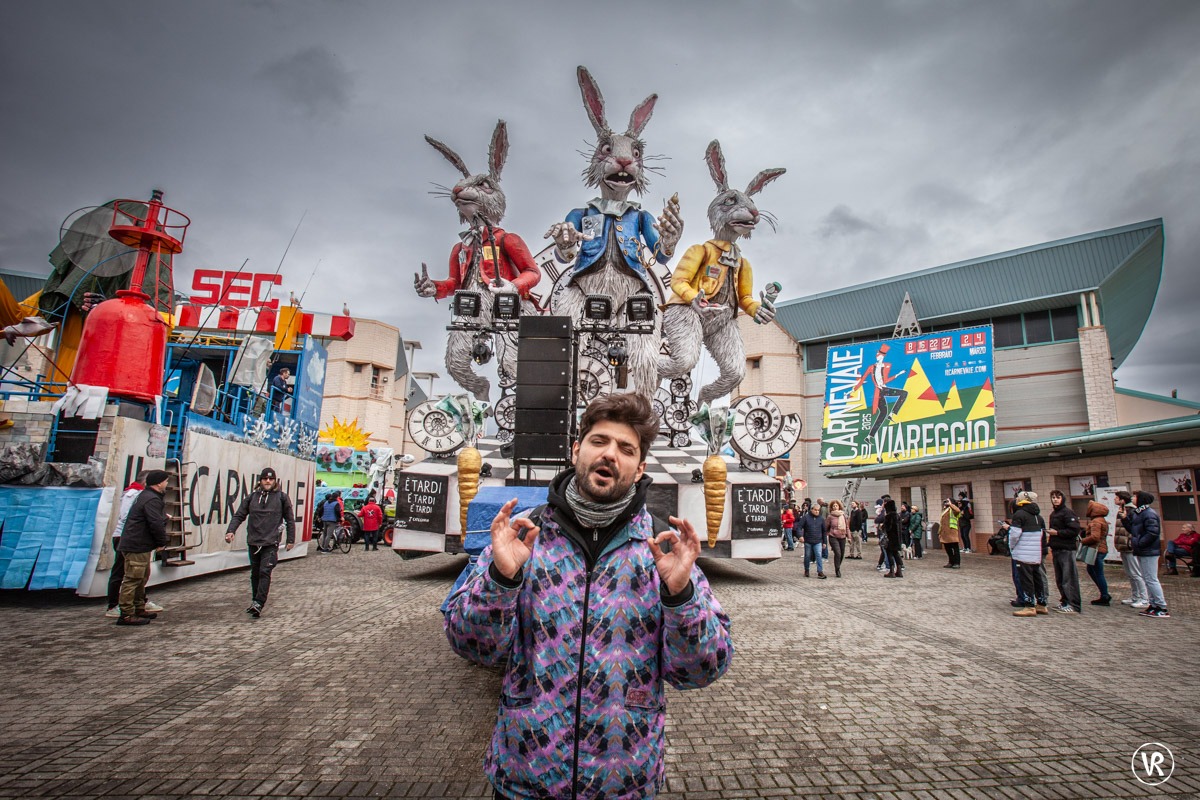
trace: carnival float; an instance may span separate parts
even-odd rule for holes
[[[103,596],[114,555],[111,543],[119,496],[142,470],[163,469],[171,475],[165,497],[170,541],[155,560],[149,583],[154,584],[248,565],[243,529],[231,546],[222,538],[229,519],[264,467],[273,467],[294,506],[302,532],[298,547],[280,555],[284,559],[305,556],[313,506],[315,460],[326,364],[325,342],[353,337],[352,318],[308,313],[294,300],[282,304],[268,295],[282,280],[279,273],[249,274],[242,270],[196,270],[190,300],[176,307],[172,260],[182,252],[191,219],[164,204],[162,192],[154,191],[150,200],[117,200],[73,213],[62,226],[59,243],[49,257],[55,268],[40,292],[18,304],[5,287],[7,353],[0,374],[0,588],[71,589],[84,596]],[[295,378],[294,386],[274,379],[285,366]]]
[[[408,434],[429,457],[396,473],[393,548],[403,556],[466,552],[475,557],[490,540],[490,521],[501,505],[516,496],[527,509],[544,502],[546,483],[568,464],[581,412],[592,399],[611,392],[637,392],[650,399],[662,425],[647,460],[646,474],[654,478],[647,503],[654,515],[706,521],[705,557],[769,560],[780,557],[782,486],[767,471],[797,443],[802,427],[798,415],[784,413],[765,395],[727,399],[744,377],[745,355],[736,318],[742,312],[759,324],[770,324],[781,285],[772,282],[755,296],[752,271],[738,244],[772,216],[759,211],[752,198],[785,170],[763,169],[743,191],[730,187],[721,146],[714,139],[703,156],[717,189],[707,211],[713,239],[689,247],[674,267],[670,266],[685,229],[677,194],[669,199],[657,219],[636,201],[649,184],[643,135],[658,99],[653,93],[634,108],[624,133],[609,126],[604,98],[595,79],[582,65],[576,72],[584,107],[596,138],[583,173],[586,185],[600,193],[545,232],[550,245],[534,255],[518,235],[498,228],[507,203],[499,181],[509,144],[506,124],[500,120],[492,137],[487,173],[472,173],[455,151],[437,139],[425,137],[463,176],[452,188],[438,187],[466,227],[451,250],[448,277],[434,281],[424,263],[414,282],[418,296],[451,300],[445,366],[464,392],[424,401],[408,415]],[[704,345],[721,373],[693,397],[692,375]],[[473,367],[487,363],[498,354],[499,397]]]

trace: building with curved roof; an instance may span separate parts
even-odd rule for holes
[[[1006,489],[1021,481],[1045,496],[1054,488],[1124,486],[1156,492],[1158,485],[1196,486],[1200,476],[1200,404],[1115,387],[1112,375],[1135,347],[1152,311],[1163,272],[1164,221],[1156,219],[895,276],[779,303],[776,323],[764,327],[740,320],[747,356],[747,375],[734,397],[763,393],[773,398],[785,413],[800,413],[805,424],[800,444],[779,467],[803,482],[801,496],[832,498],[851,494],[870,501],[885,493],[922,504],[965,491],[974,499],[984,541],[994,528],[990,519],[1006,516]],[[826,355],[834,347],[893,338],[907,295],[923,333],[987,325],[992,327],[995,428],[995,446],[890,463],[821,467],[821,434],[825,413]],[[1196,517],[1200,494],[1164,493],[1162,501],[1167,532]],[[1082,509],[1087,499],[1071,494]]]

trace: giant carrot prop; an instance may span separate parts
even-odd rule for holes
[[[710,548],[715,548],[724,514],[726,495],[727,467],[720,451],[732,430],[733,419],[728,407],[709,407],[706,403],[690,420],[698,429],[701,438],[705,441],[709,454],[702,466],[708,542]]]

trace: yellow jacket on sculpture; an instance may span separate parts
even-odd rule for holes
[[[732,248],[731,243],[723,240],[710,240],[702,244],[694,245],[688,248],[676,266],[671,279],[672,294],[666,305],[691,303],[702,288],[708,301],[713,302],[725,283],[729,268],[718,260]],[[762,304],[753,296],[753,276],[750,262],[739,256],[735,284],[737,304],[744,312],[753,316]]]

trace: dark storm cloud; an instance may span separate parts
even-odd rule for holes
[[[818,230],[819,235],[826,239],[844,236],[854,236],[866,233],[874,233],[879,231],[878,226],[856,215],[846,205],[839,205],[834,208],[821,220]]]
[[[427,191],[458,179],[454,169],[422,140],[426,132],[452,146],[473,170],[482,170],[494,122],[506,118],[512,146],[502,185],[509,200],[504,226],[539,251],[548,226],[596,194],[578,177],[586,161],[576,153],[593,137],[575,82],[575,65],[587,64],[604,92],[611,123],[622,128],[635,104],[652,91],[661,97],[645,133],[649,152],[667,156],[642,202],[654,214],[677,191],[685,214],[684,245],[709,237],[704,211],[715,192],[702,158],[708,141],[721,139],[731,177],[740,186],[761,168],[783,166],[788,173],[761,194],[761,203],[780,218],[779,232],[761,231],[744,248],[759,281],[780,280],[786,298],[1162,216],[1168,242],[1158,303],[1137,348],[1119,374],[1123,386],[1200,398],[1198,356],[1178,346],[1177,318],[1190,318],[1200,272],[1200,240],[1192,225],[1200,200],[1197,121],[1200,117],[1200,2],[914,2],[608,3],[603,6],[543,3],[223,2],[135,5],[95,1],[14,4],[0,29],[1,102],[5,158],[0,163],[0,266],[44,270],[63,216],[77,207],[166,186],[169,201],[194,218],[177,278],[185,289],[198,266],[273,272],[300,217],[307,214],[283,267],[285,287],[299,294],[312,275],[306,308],[334,312],[346,301],[355,313],[389,322],[423,344],[414,369],[441,372],[448,305],[414,297],[410,282],[423,261],[439,279],[460,226],[451,202]]]
[[[324,47],[312,46],[300,50],[264,66],[259,74],[286,101],[296,106],[310,117],[318,117],[345,110],[350,102],[353,78],[337,56]]]

